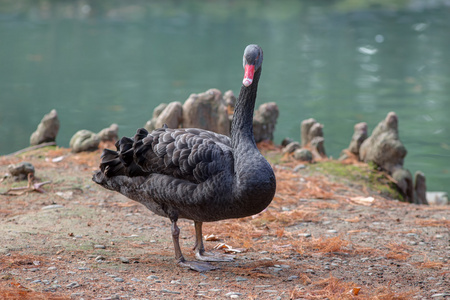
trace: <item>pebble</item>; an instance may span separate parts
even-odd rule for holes
[[[268,293],[278,293],[278,291],[276,290],[264,290],[261,292]]]
[[[155,275],[151,275],[146,278],[148,279],[156,279],[154,280],[159,279],[159,277]]]
[[[241,293],[235,292],[228,292],[230,293],[226,293],[225,296],[228,297],[232,298],[236,298],[242,295]]]
[[[436,293],[438,294],[434,294],[431,296],[432,298],[443,297],[450,296],[450,294],[446,293]]]
[[[98,256],[94,259],[97,261],[101,261],[105,260],[105,257],[101,256]]]
[[[301,165],[298,165],[293,169],[295,173],[296,172],[299,171],[299,170],[307,168],[305,167],[307,166],[303,164],[299,164]]]
[[[46,210],[53,209],[62,208],[65,206],[61,205],[55,204],[54,205],[50,205],[42,207],[42,210]]]
[[[442,235],[435,235],[435,238],[438,239],[442,239],[445,237]]]
[[[327,230],[328,233],[337,233],[337,230]]]
[[[104,245],[94,245],[94,248],[97,249],[106,249],[106,246]]]
[[[115,277],[114,280],[114,281],[119,282],[124,282],[124,279],[123,279],[119,277]]]
[[[171,282],[169,283],[174,284],[181,284],[181,280],[171,280]]]
[[[137,282],[141,282],[141,280],[137,278],[131,278],[132,281]]]
[[[298,279],[298,276],[294,275],[293,275],[289,277],[288,278],[287,280],[289,281],[293,281],[294,279]]]
[[[65,286],[68,288],[74,288],[79,286],[80,285],[76,282],[71,282],[73,283],[69,283],[69,284]]]
[[[236,281],[239,282],[247,281],[249,279],[242,277],[238,277],[240,276],[236,277]]]
[[[35,283],[33,284],[38,283],[39,283],[42,281],[38,279],[31,282],[32,284]]]
[[[176,291],[171,291],[166,289],[162,289],[161,292],[165,293],[178,294],[182,294],[180,292]]]
[[[371,258],[366,257],[365,258],[361,258],[361,262],[365,262],[369,260]]]
[[[307,238],[312,236],[311,235],[310,233],[309,233],[299,233],[298,236]]]
[[[53,266],[51,267],[50,267],[46,270],[56,270],[57,268]]]
[[[213,288],[214,289],[209,289],[210,292],[217,292],[221,291],[221,289]]]
[[[121,262],[125,264],[129,264],[130,262],[128,258],[124,257],[121,257],[119,258]]]
[[[87,270],[90,268],[84,267],[79,267],[78,270]]]
[[[415,233],[408,233],[407,232],[406,237],[417,237],[419,236]]]
[[[35,272],[39,270],[39,268],[28,268],[30,269],[25,269],[23,270],[27,270],[31,272]]]

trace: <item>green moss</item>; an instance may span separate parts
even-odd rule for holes
[[[339,161],[326,161],[322,162],[319,162],[310,166],[310,170],[315,173],[323,173],[337,182],[365,187],[384,196],[395,199],[403,200],[403,196],[399,192],[394,183],[383,173],[376,170],[376,166],[368,164],[369,165],[359,165],[345,164]]]
[[[282,153],[277,151],[278,152],[268,152],[263,154],[266,159],[270,164],[275,165],[282,163],[283,154]]]

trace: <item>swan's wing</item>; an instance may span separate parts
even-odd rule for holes
[[[212,176],[227,169],[231,171],[234,165],[230,139],[225,136],[205,130],[197,129],[175,129],[161,128],[149,133],[144,129],[139,129],[135,137],[135,141],[133,146],[134,152],[134,162],[145,172],[162,174],[189,181],[195,183],[200,183],[205,181]]]

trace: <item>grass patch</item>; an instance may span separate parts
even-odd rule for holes
[[[332,177],[335,181],[364,187],[378,193],[383,196],[394,199],[398,199],[403,201],[403,197],[392,180],[384,173],[379,171],[373,166],[366,164],[346,164],[339,161],[330,160],[328,161],[322,161],[310,165],[310,170],[315,173],[325,174]]]

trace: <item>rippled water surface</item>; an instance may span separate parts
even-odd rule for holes
[[[238,94],[243,74],[241,56],[248,43],[259,43],[264,50],[264,64],[257,104],[276,100],[280,109],[275,142],[279,143],[286,135],[300,141],[300,123],[304,119],[312,117],[324,124],[325,146],[329,156],[338,157],[341,150],[347,147],[353,132],[354,124],[363,121],[368,123],[370,132],[392,110],[399,116],[400,138],[408,150],[405,166],[413,173],[419,169],[426,174],[428,190],[449,190],[450,178],[450,68],[449,7],[445,1],[379,1],[380,5],[356,4],[351,1],[185,1],[48,1],[2,1],[0,8],[0,154],[6,154],[28,146],[30,136],[43,116],[54,108],[58,111],[61,127],[57,140],[59,145],[67,146],[72,135],[80,129],[98,131],[114,122],[120,124],[120,135],[131,135],[151,117],[153,108],[162,102],[183,101],[192,93],[198,93],[214,87],[224,92],[230,89]]]

